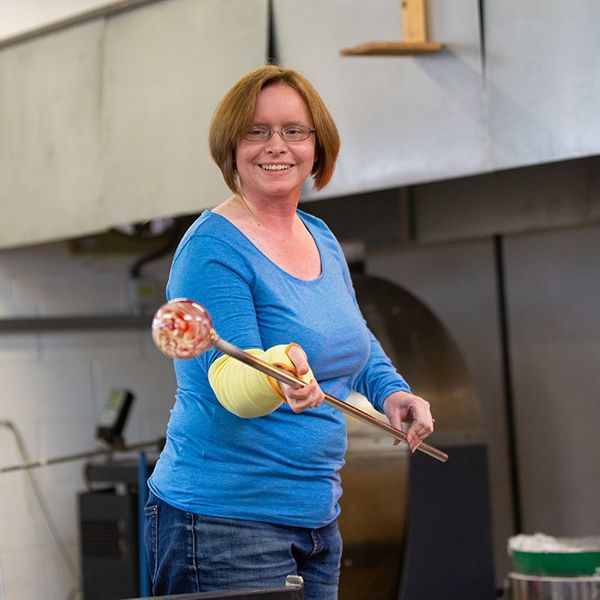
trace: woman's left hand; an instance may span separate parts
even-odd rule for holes
[[[385,399],[383,407],[390,424],[398,429],[402,429],[403,423],[411,423],[406,433],[408,444],[413,453],[420,446],[424,439],[430,435],[434,430],[434,420],[431,413],[429,402],[420,397],[404,391],[399,391],[391,394]],[[400,441],[395,441],[396,446]]]
[[[314,408],[319,407],[324,399],[324,395],[316,380],[312,379],[308,384],[301,388],[297,388],[281,383],[280,388],[293,412],[299,413],[309,408]],[[302,348],[297,345],[293,345],[288,352],[288,356],[294,367],[297,376],[301,377],[309,372],[310,368],[308,362],[306,354]]]

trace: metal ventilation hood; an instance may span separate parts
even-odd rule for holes
[[[105,230],[110,226],[167,216],[194,213],[221,200],[227,191],[209,155],[206,135],[213,108],[235,79],[265,61],[267,49],[267,0],[178,0],[149,2],[131,10],[99,16],[36,36],[31,33],[23,40],[0,46],[0,249],[67,238]]]
[[[228,193],[208,153],[206,140],[209,118],[222,93],[242,74],[264,62],[269,53],[307,75],[317,86],[339,125],[343,147],[332,184],[317,195],[307,185],[304,200],[370,192],[600,154],[600,72],[596,64],[600,43],[595,24],[600,22],[600,4],[592,0],[548,5],[545,0],[489,2],[428,2],[429,36],[443,44],[441,52],[414,56],[343,56],[340,51],[370,39],[397,40],[402,36],[398,0],[278,0],[269,4],[267,0],[159,0],[0,47],[0,248],[79,236],[119,224],[197,212],[218,203]]]
[[[307,197],[338,196],[436,181],[600,154],[600,71],[597,66],[600,44],[596,26],[600,21],[600,4],[591,0],[563,3],[547,0],[458,1],[427,1],[429,37],[443,44],[442,52],[410,56],[344,56],[342,50],[368,40],[397,40],[401,38],[401,13],[398,0],[359,1],[279,0],[273,4],[278,56],[284,64],[291,64],[310,76],[324,97],[342,132],[342,152],[333,184],[318,195],[307,190]],[[298,32],[310,32],[310,41]]]

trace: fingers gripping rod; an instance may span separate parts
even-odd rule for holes
[[[219,337],[213,326],[208,312],[198,303],[185,299],[176,299],[162,306],[155,314],[152,325],[152,334],[155,344],[162,353],[171,358],[191,358],[197,356],[212,347],[228,355],[285,384],[298,388],[307,385],[300,379],[287,371],[278,368],[244,351]],[[384,432],[398,441],[408,444],[406,434],[401,430],[370,415],[363,411],[324,392],[324,401],[342,412]],[[423,443],[416,449],[442,462],[447,462],[448,455],[432,446]]]

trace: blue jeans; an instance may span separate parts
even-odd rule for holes
[[[176,509],[150,493],[145,509],[145,526],[144,537],[154,595],[160,595],[257,588],[283,587],[287,575],[303,576],[305,600],[336,600],[342,549],[342,543],[336,522],[319,529],[299,528],[259,522],[205,516]]]

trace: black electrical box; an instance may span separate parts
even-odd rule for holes
[[[137,493],[115,494],[113,490],[84,493],[79,495],[82,577],[83,596],[85,600],[114,600],[139,596],[138,569],[138,528]]]

